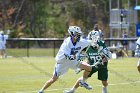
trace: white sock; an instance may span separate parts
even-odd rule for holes
[[[40,92],[43,92],[44,90],[45,89],[41,89]]]
[[[107,87],[102,87],[102,93],[107,93]]]
[[[82,79],[82,82],[86,82],[87,78],[82,77],[81,81]]]
[[[73,88],[70,89],[73,91],[75,91],[77,89],[73,87]]]

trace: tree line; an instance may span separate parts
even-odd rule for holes
[[[18,37],[16,38],[25,37],[44,38],[49,37],[47,38],[51,38],[56,37],[61,38],[68,34],[67,33],[67,29],[69,25],[76,25],[80,26],[85,34],[86,34],[91,30],[92,30],[95,23],[99,23],[104,31],[106,31],[103,33],[107,36],[109,32],[109,0],[0,0],[0,30],[4,30],[6,33],[6,30],[10,29],[12,31],[10,37]],[[132,2],[135,0],[130,0],[133,5],[136,2]]]

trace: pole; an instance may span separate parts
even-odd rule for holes
[[[122,11],[123,13],[122,8],[122,0],[120,0],[120,14],[121,12],[120,16],[120,20],[121,30],[121,34],[122,32],[122,25],[123,19],[123,15]]]
[[[29,57],[29,40],[27,40],[27,57]]]
[[[54,43],[54,52],[53,56],[55,57],[55,40],[53,41]]]

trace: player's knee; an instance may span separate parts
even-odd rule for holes
[[[103,86],[106,87],[108,86],[108,82],[106,81],[102,81]]]
[[[92,68],[89,64],[82,62],[84,63],[80,63],[78,67],[83,70],[85,70],[89,72],[93,69]]]
[[[140,74],[140,65],[138,66],[137,67],[137,68]]]
[[[53,83],[58,80],[56,79],[51,78],[50,81],[52,83]]]
[[[52,77],[50,80],[52,83],[58,80],[58,77]]]
[[[137,68],[140,74],[140,59],[137,64]]]
[[[95,73],[98,69],[96,68],[98,67],[92,66],[92,68],[91,72]]]

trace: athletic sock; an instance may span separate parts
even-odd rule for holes
[[[75,91],[77,89],[73,87],[73,88],[70,89],[73,91]]]
[[[45,89],[41,89],[40,92],[43,92],[44,90]]]
[[[81,81],[84,82],[86,82],[87,78],[82,77]]]
[[[107,87],[102,87],[102,93],[107,93]]]

